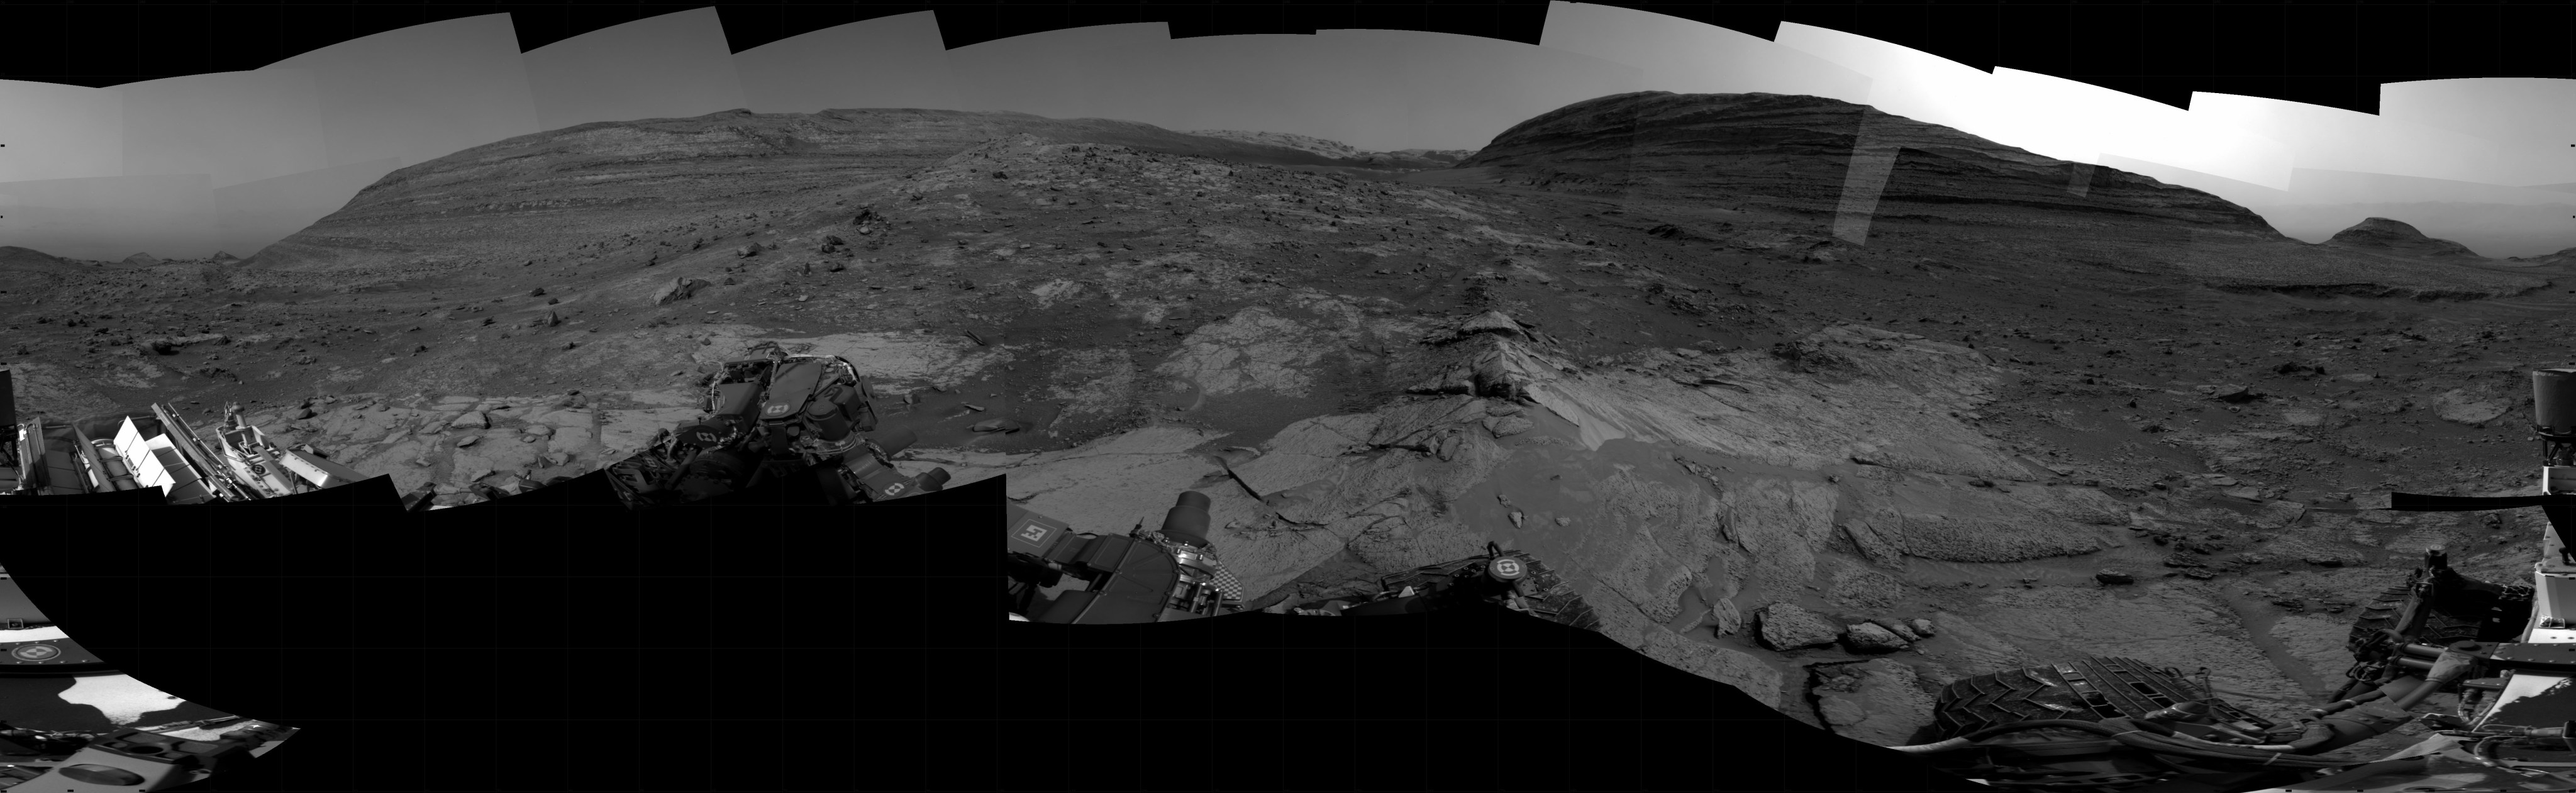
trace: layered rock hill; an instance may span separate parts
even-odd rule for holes
[[[2452,258],[2481,261],[2486,260],[2465,246],[2453,241],[2428,237],[2409,224],[2383,217],[2370,217],[2333,235],[2326,243],[2349,248],[2426,258]]]
[[[2538,278],[2455,266],[2453,251],[2418,246],[2401,249],[2413,258],[2354,256],[2349,245],[2309,245],[2278,234],[2256,213],[2209,194],[2120,170],[2052,159],[1947,128],[1841,101],[1804,95],[1639,92],[1595,98],[1546,113],[1508,129],[1461,167],[1488,167],[1510,182],[1616,199],[1626,205],[1700,219],[1674,223],[1684,233],[1712,234],[1728,227],[1728,215],[1747,208],[1809,219],[1807,233],[1829,236],[1855,165],[1854,150],[1893,154],[1868,224],[1871,238],[1946,237],[1948,244],[1980,247],[2018,277],[2045,278],[2082,265],[2235,288],[2432,297],[2511,295],[2540,287]]]
[[[2473,491],[2518,484],[2529,454],[2512,429],[2523,368],[2550,364],[2573,302],[2556,288],[2502,302],[2473,296],[2576,275],[2558,263],[2509,268],[2282,240],[2208,197],[2099,168],[2073,193],[2046,161],[1946,131],[1809,98],[1626,95],[1583,103],[1515,128],[1464,168],[1368,170],[1317,152],[1104,121],[899,109],[599,123],[503,141],[398,171],[335,214],[247,261],[123,266],[1,251],[3,346],[28,412],[66,418],[169,402],[194,417],[236,401],[271,435],[455,505],[614,461],[696,410],[690,378],[719,362],[778,350],[845,355],[872,378],[885,431],[920,433],[907,468],[1007,477],[1015,500],[1089,531],[1118,531],[1160,515],[1185,488],[1212,496],[1215,546],[1261,607],[1369,593],[1385,575],[1503,545],[1528,550],[1566,578],[1618,641],[1856,738],[1903,743],[1943,682],[2072,655],[2107,654],[2211,672],[2232,702],[2287,718],[2338,683],[2348,612],[2436,542],[2489,581],[2527,570],[2534,523],[2342,511],[2364,490]],[[1857,139],[1903,141],[1865,244],[1834,241],[1829,227]],[[2346,278],[2242,285],[2275,262],[2243,251],[2334,257]],[[1604,103],[1636,106],[1619,133]]]

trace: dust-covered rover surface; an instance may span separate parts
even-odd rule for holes
[[[877,426],[868,383],[848,360],[833,356],[789,355],[774,349],[769,357],[728,362],[706,377],[702,417],[660,431],[645,449],[605,469],[609,489],[630,509],[690,503],[772,484],[804,484],[793,497],[828,504],[874,502],[940,490],[950,476],[944,468],[906,476],[891,462],[916,436],[867,437]],[[145,502],[155,490],[164,504],[190,504],[251,501],[317,492],[370,479],[311,447],[280,444],[243,418],[238,405],[228,405],[220,424],[201,431],[168,405],[152,404],[149,409],[61,422],[16,418],[7,368],[0,373],[0,462],[0,497],[34,497],[133,492]],[[523,483],[508,489],[478,484],[474,488],[489,501],[542,487]],[[427,487],[404,498],[409,509],[434,509]]]
[[[609,467],[610,484],[629,507],[644,508],[700,501],[778,481],[804,479],[821,488],[820,499],[831,504],[882,501],[941,489],[950,476],[943,467],[907,477],[896,471],[889,458],[910,444],[914,435],[888,439],[882,444],[863,435],[876,430],[877,416],[869,400],[870,386],[849,361],[837,356],[790,355],[772,348],[771,357],[727,362],[708,375],[704,385],[703,417],[658,433],[645,450]]]
[[[2388,510],[2469,511],[2540,507],[2549,518],[2529,584],[2475,581],[2451,569],[2443,552],[2432,548],[2407,582],[2384,591],[2355,619],[2347,643],[2355,659],[2343,687],[2296,724],[2275,724],[2216,700],[2205,679],[2195,684],[2178,668],[2157,669],[2126,658],[2091,658],[1987,674],[1952,683],[1936,703],[1938,742],[1896,748],[1991,786],[2012,789],[2157,793],[2289,793],[2293,791],[2576,791],[2576,597],[2576,368],[2533,371],[2536,440],[2543,442],[2539,495],[2508,497],[2453,497],[2392,493]],[[2412,722],[2430,730],[2420,743],[2378,758],[2326,758],[2318,755],[2381,735]],[[2456,694],[2457,706],[2444,713],[2419,710],[2441,693]]]
[[[167,405],[154,404],[146,411],[97,417],[57,424],[38,417],[19,423],[7,405],[6,370],[0,370],[0,415],[11,427],[0,445],[0,494],[35,496],[158,490],[168,504],[187,504],[264,499],[318,491],[364,480],[367,476],[327,459],[311,447],[286,447],[240,418],[238,406],[229,406],[223,419],[210,433],[197,430]]]

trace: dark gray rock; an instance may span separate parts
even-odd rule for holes
[[[1830,645],[1840,632],[1832,622],[1819,615],[1791,603],[1772,603],[1756,612],[1758,637],[1763,645],[1774,650],[1789,650]]]
[[[1845,647],[1855,653],[1887,653],[1904,649],[1911,644],[1900,636],[1884,627],[1873,623],[1863,623],[1847,626],[1841,638]]]
[[[1892,659],[1882,658],[1855,663],[1819,665],[1811,669],[1810,694],[1827,728],[1843,737],[1878,745],[1905,745],[1915,743],[1916,732],[1933,722],[1934,696],[1924,691],[1913,668]]]

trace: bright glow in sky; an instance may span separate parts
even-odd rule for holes
[[[2263,213],[2287,234],[2315,240],[2367,214],[2390,215],[2493,256],[2526,255],[2576,245],[2576,190],[2533,190],[2530,185],[2576,185],[2576,156],[2564,131],[2576,125],[2576,80],[2472,79],[2387,84],[2380,116],[2249,97],[2197,93],[2188,111],[2062,78],[1999,67],[1991,73],[1916,50],[1819,27],[1782,23],[1774,40],[1628,8],[1552,2],[1540,46],[1450,34],[1381,30],[1171,39],[1160,22],[1052,31],[945,50],[932,11],[860,21],[729,54],[717,12],[705,7],[617,25],[521,53],[507,14],[449,20],[347,41],[252,71],[188,76],[100,89],[0,81],[0,242],[78,257],[245,255],[337,209],[366,184],[397,168],[521,134],[597,121],[693,116],[746,106],[759,112],[807,112],[843,106],[1014,110],[1055,117],[1120,118],[1176,129],[1243,129],[1314,135],[1368,150],[1479,148],[1510,125],[1575,101],[1635,90],[1809,94],[1854,101],[2069,161],[2121,168],[2218,194]]]

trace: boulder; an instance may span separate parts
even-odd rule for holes
[[[703,279],[693,278],[678,278],[658,291],[653,298],[653,304],[659,306],[690,298],[697,290],[712,284]]]
[[[1877,624],[1867,622],[1848,626],[1840,638],[1845,647],[1856,653],[1887,653],[1904,649],[1911,643],[1892,631]]]
[[[529,294],[530,297],[540,297],[548,295],[546,289],[542,287],[535,287]]]
[[[733,250],[733,254],[738,258],[745,258],[757,256],[761,250],[758,246],[752,245],[742,245]]]
[[[2241,403],[2258,399],[2261,395],[2253,391],[2247,386],[2239,384],[2228,384],[2214,387],[2210,392],[2212,397],[2221,401],[2231,403]]]
[[[484,429],[490,426],[488,418],[482,411],[467,411],[448,424],[449,428],[466,429]]]
[[[2135,582],[2135,574],[2131,572],[2107,569],[2096,571],[2095,576],[2097,582],[2107,585],[2131,584]]]
[[[545,436],[549,436],[553,435],[555,431],[553,427],[542,425],[531,425],[524,430],[528,435]]]
[[[1496,438],[1520,434],[1534,428],[1535,422],[1524,415],[1507,415],[1487,418],[1483,423]]]
[[[1936,700],[1922,686],[1914,669],[1892,659],[1880,658],[1856,663],[1819,665],[1811,669],[1810,694],[1826,727],[1838,735],[1873,745],[1905,745],[1916,743],[1917,731],[1932,723]]]
[[[1756,612],[1758,637],[1763,645],[1771,649],[1780,651],[1830,645],[1835,641],[1838,632],[1833,623],[1818,615],[1794,604],[1782,602],[1766,606]]]
[[[1934,624],[1927,619],[1917,618],[1909,623],[1916,634],[1925,637],[1937,636]]]

